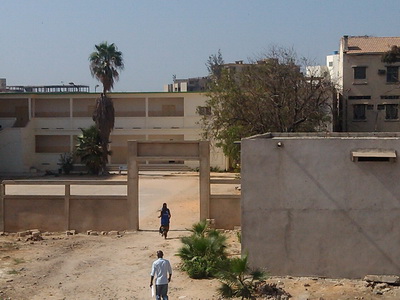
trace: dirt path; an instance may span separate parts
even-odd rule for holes
[[[179,258],[175,255],[181,245],[180,237],[189,234],[185,229],[198,218],[198,188],[196,180],[182,177],[178,180],[165,177],[167,185],[178,185],[178,193],[166,196],[173,215],[171,232],[167,240],[162,239],[156,230],[160,221],[156,218],[159,205],[147,201],[155,196],[154,191],[159,188],[161,193],[165,193],[165,189],[155,181],[143,183],[143,193],[141,217],[142,231],[119,235],[93,236],[82,233],[72,236],[62,234],[43,235],[44,241],[31,241],[13,236],[0,236],[0,299],[22,300],[27,299],[43,300],[50,299],[66,299],[70,300],[81,299],[150,299],[149,278],[151,264],[156,258],[156,251],[160,249],[164,251],[165,257],[171,261],[174,273],[170,286],[169,299],[218,299],[216,291],[220,283],[216,280],[193,280],[179,270]],[[316,278],[286,278],[272,278],[268,281],[276,283],[290,293],[294,299],[307,300],[316,299],[320,300],[357,299],[400,299],[400,290],[396,287],[381,287],[377,290],[367,286],[365,282],[360,280],[335,280]],[[232,255],[240,255],[240,246],[235,232],[227,232],[230,246],[229,251]],[[156,183],[157,187],[152,191],[151,183]]]

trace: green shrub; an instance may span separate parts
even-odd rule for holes
[[[229,298],[234,297],[239,297],[242,299],[254,299],[257,292],[257,287],[259,282],[267,277],[265,272],[258,270],[251,270],[248,265],[248,259],[247,254],[241,258],[237,258],[229,259],[227,268],[222,270],[218,273],[218,277],[222,284],[218,291],[221,296]]]
[[[190,277],[196,279],[212,277],[215,277],[218,272],[223,268],[227,259],[227,256],[225,252],[226,246],[226,236],[214,229],[209,228],[209,224],[205,221],[202,221],[193,225],[191,230],[192,234],[189,236],[181,238],[183,245],[179,250],[177,255],[183,260],[182,269],[187,272]]]
[[[90,174],[98,175],[101,169],[103,157],[103,151],[107,151],[102,149],[100,133],[96,126],[92,125],[92,126],[86,129],[81,128],[82,134],[76,138],[79,140],[75,150],[76,155],[80,158],[81,162],[85,165],[88,170]],[[109,156],[111,153],[109,150],[108,152]]]
[[[60,155],[59,164],[60,165],[62,170],[65,174],[69,174],[73,168],[73,154],[71,153],[65,153]]]

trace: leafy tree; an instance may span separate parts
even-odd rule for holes
[[[81,159],[81,162],[85,164],[90,174],[98,175],[101,169],[102,165],[102,161],[103,153],[104,149],[108,149],[102,147],[100,134],[98,129],[94,124],[92,126],[86,129],[81,128],[82,135],[78,136],[78,143],[75,150],[75,154]],[[110,155],[110,152],[106,153]]]
[[[210,55],[207,61],[206,65],[210,76],[213,80],[218,79],[220,78],[222,70],[224,63],[223,57],[220,48],[217,53],[217,54]]]
[[[382,56],[382,61],[388,63],[392,63],[399,62],[400,60],[400,47],[393,45],[389,51],[385,52]]]
[[[262,271],[258,270],[251,270],[248,265],[248,258],[246,254],[243,258],[233,258],[228,261],[228,268],[218,273],[218,279],[222,282],[222,286],[218,290],[221,296],[229,298],[234,297],[241,297],[241,299],[255,299],[255,295],[257,292],[257,283],[262,280],[266,279],[266,273]]]
[[[202,221],[193,225],[191,231],[192,232],[191,236],[182,237],[181,240],[184,245],[179,250],[177,255],[180,256],[183,261],[182,269],[186,271],[190,277],[196,279],[203,278],[214,277],[223,266],[227,258],[225,253],[226,245],[226,236],[214,229],[210,229],[208,224],[206,221]]]
[[[268,53],[259,59],[248,64],[238,64],[234,66],[225,65],[221,70],[220,76],[214,76],[208,94],[209,99],[206,104],[211,108],[211,114],[202,116],[201,122],[204,138],[216,141],[217,146],[221,147],[226,155],[232,159],[234,165],[239,161],[239,148],[233,143],[245,137],[268,132],[286,132],[326,130],[326,125],[329,120],[330,105],[332,97],[332,86],[326,79],[314,76],[309,77],[303,76],[302,67],[307,65],[307,61],[303,59],[297,59],[296,55],[292,49],[272,48]],[[217,55],[209,59],[210,71],[216,59]]]
[[[114,82],[119,79],[119,70],[123,70],[124,66],[122,54],[113,43],[109,45],[107,42],[103,42],[98,45],[95,45],[96,51],[92,53],[89,57],[91,74],[103,84],[103,92],[96,102],[95,110],[93,114],[93,118],[100,133],[101,143],[102,147],[106,150],[108,149],[109,139],[110,134],[114,127],[114,122],[115,120],[113,103],[111,98],[107,97],[106,93],[114,88]],[[108,161],[107,151],[103,151],[102,163],[101,165],[103,174],[106,173],[106,165]]]

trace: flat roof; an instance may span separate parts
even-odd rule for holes
[[[278,132],[276,133],[268,133],[252,136],[244,139],[318,139],[336,138],[347,139],[373,139],[378,138],[395,139],[400,138],[400,132],[304,132],[286,133],[282,133]]]

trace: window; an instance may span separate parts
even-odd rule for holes
[[[387,69],[387,82],[390,83],[397,82],[399,81],[398,72],[399,67],[397,66],[388,66]]]
[[[350,100],[363,99],[370,100],[371,98],[371,96],[349,96],[348,99]]]
[[[397,154],[395,150],[379,149],[359,149],[351,152],[352,161],[355,162],[395,162],[397,157]]]
[[[386,114],[385,119],[388,120],[397,120],[398,118],[398,104],[386,104],[385,106],[386,110]]]
[[[353,105],[353,119],[356,120],[365,120],[366,118],[366,105],[364,104],[357,104]]]
[[[400,99],[400,96],[398,95],[385,95],[380,97],[382,99]]]
[[[366,67],[354,67],[354,79],[366,79]]]
[[[197,106],[197,111],[199,115],[205,116],[207,115],[211,115],[211,107],[209,107],[199,106],[198,108]]]

